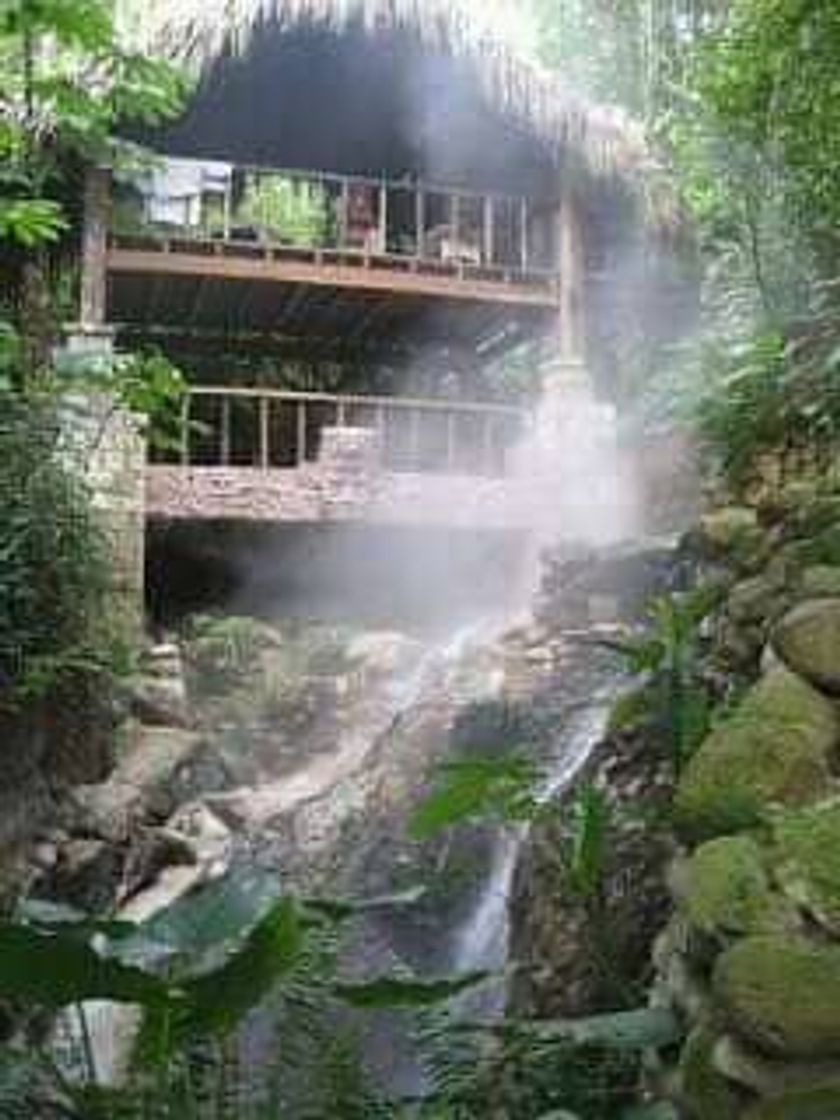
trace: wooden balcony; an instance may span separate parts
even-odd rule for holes
[[[517,507],[515,481],[509,478],[510,455],[529,420],[526,411],[502,406],[447,401],[202,387],[192,389],[185,403],[180,449],[154,454],[147,470],[147,514],[163,520],[344,521],[474,528],[507,528]]]
[[[460,191],[425,183],[172,161],[150,175],[145,189],[117,187],[105,263],[108,281],[108,318],[115,322],[197,330],[224,327],[231,333],[253,331],[340,337],[361,342],[371,336],[403,337],[421,333],[476,346],[517,324],[517,333],[553,323],[560,303],[557,205],[520,198]],[[201,181],[201,167],[210,167],[206,184]],[[181,195],[165,193],[187,188],[192,192]],[[166,168],[172,169],[169,189]]]

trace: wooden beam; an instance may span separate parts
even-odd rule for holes
[[[84,183],[80,299],[80,321],[83,326],[100,327],[106,323],[106,302],[107,248],[111,201],[111,172],[107,169],[94,167],[87,170]]]
[[[107,269],[113,273],[214,277],[232,280],[251,280],[270,283],[301,284],[375,292],[390,292],[396,295],[438,297],[474,303],[488,302],[518,306],[557,308],[558,295],[550,284],[512,285],[494,281],[391,270],[385,268],[367,269],[341,263],[320,265],[289,259],[260,259],[210,256],[179,251],[164,253],[154,251],[111,248],[107,256]]]

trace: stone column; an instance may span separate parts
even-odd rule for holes
[[[90,488],[93,506],[99,517],[110,547],[112,576],[111,587],[115,619],[129,641],[139,638],[143,627],[146,443],[141,420],[118,402],[112,394],[105,392],[77,392],[66,395],[64,407],[64,443],[69,459]],[[57,359],[59,369],[64,365],[89,366],[113,361],[112,333],[103,326],[92,329],[78,329],[70,333]]]

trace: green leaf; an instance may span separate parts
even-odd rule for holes
[[[90,999],[102,999],[151,1005],[167,1001],[172,994],[171,989],[160,980],[132,967],[102,957],[89,945],[82,942],[73,934],[47,933],[16,924],[0,923],[0,997],[21,1000],[38,1005],[55,1008]]]
[[[361,1009],[373,1009],[411,1007],[427,1007],[440,1004],[486,981],[493,974],[486,972],[473,972],[456,978],[427,981],[403,980],[391,977],[382,977],[365,983],[353,984],[337,984],[334,988],[335,994],[350,1006]]]
[[[421,901],[427,892],[427,888],[421,884],[397,893],[359,900],[349,900],[312,897],[302,901],[307,910],[322,915],[329,921],[341,922],[371,911],[388,910],[411,906]]]
[[[209,957],[225,955],[242,942],[276,907],[282,892],[278,874],[255,868],[241,869],[220,879],[200,886],[111,944],[108,951],[122,962],[155,969],[165,960],[177,976],[188,976],[207,969]]]
[[[539,770],[533,761],[521,756],[510,755],[479,758],[449,763],[441,767],[438,787],[421,804],[412,817],[409,828],[412,836],[418,839],[427,839],[447,828],[491,817],[508,821],[532,819],[538,808],[533,792],[539,780]]]

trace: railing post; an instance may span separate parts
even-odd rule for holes
[[[485,414],[482,432],[482,442],[481,469],[483,473],[493,476],[494,472],[493,456],[495,428],[495,417],[490,414]]]
[[[408,455],[410,470],[419,471],[420,433],[420,410],[414,406],[409,412],[409,444]]]
[[[306,462],[307,454],[307,425],[306,404],[304,400],[299,400],[297,406],[297,466],[301,466]]]
[[[379,243],[377,247],[380,253],[387,253],[388,211],[388,193],[387,184],[383,181],[380,187],[379,198],[380,198],[379,215]]]
[[[181,402],[181,434],[180,432],[181,443],[180,454],[182,466],[189,466],[190,456],[190,421],[191,395],[188,389],[185,392]]]
[[[483,258],[486,264],[492,265],[494,258],[494,197],[489,195],[484,197],[484,245]]]
[[[520,201],[520,256],[521,272],[527,273],[529,265],[528,226],[529,219],[527,199],[523,198]]]
[[[457,414],[451,411],[447,413],[446,436],[446,454],[445,461],[447,473],[453,473],[453,469],[455,464],[455,453],[457,418]]]
[[[341,184],[340,207],[338,237],[338,246],[339,250],[344,250],[347,246],[347,239],[349,223],[349,182],[347,178],[343,176]]]
[[[346,427],[346,401],[340,397],[336,401],[336,423],[338,427]]]
[[[221,418],[220,451],[221,466],[226,467],[230,464],[231,440],[231,398],[223,395],[221,398]]]
[[[269,414],[270,402],[269,398],[262,395],[259,399],[259,458],[260,464],[263,470],[267,470],[270,464],[270,455],[269,440],[270,436],[269,421]]]
[[[425,195],[422,187],[418,185],[416,192],[415,203],[416,239],[416,256],[419,261],[425,259]]]

